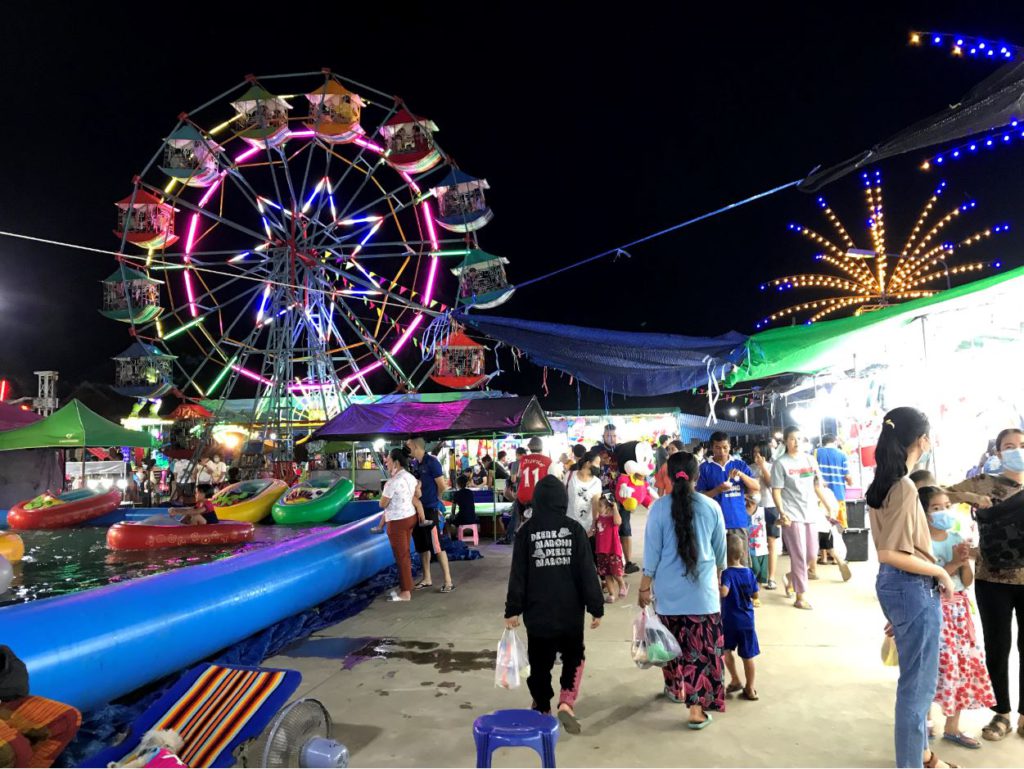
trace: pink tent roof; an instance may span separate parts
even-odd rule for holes
[[[0,431],[4,431],[18,428],[38,421],[42,419],[40,415],[32,411],[27,411],[15,406],[5,403],[0,403]]]

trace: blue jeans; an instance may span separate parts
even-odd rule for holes
[[[928,750],[927,715],[936,692],[939,663],[938,657],[941,621],[940,598],[933,578],[909,573],[883,563],[876,580],[876,592],[886,618],[893,625],[900,669],[895,708],[895,743],[897,767],[922,767],[924,753]]]

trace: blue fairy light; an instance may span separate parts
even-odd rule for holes
[[[993,263],[993,267],[999,269],[997,268],[1001,268],[1002,264],[1001,261],[997,261]]]

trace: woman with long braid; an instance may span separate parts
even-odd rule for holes
[[[668,478],[672,481],[672,495],[661,497],[651,506],[645,530],[643,575],[638,598],[639,605],[644,608],[652,602],[652,585],[659,618],[679,641],[683,655],[664,667],[665,694],[671,701],[689,705],[688,728],[697,730],[705,728],[712,720],[710,710],[725,711],[722,650],[724,642],[720,611],[719,573],[726,568],[726,531],[721,509],[715,501],[693,490],[698,474],[698,464],[693,454],[682,450],[667,459]]]

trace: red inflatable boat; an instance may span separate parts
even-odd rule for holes
[[[35,529],[57,529],[71,527],[112,512],[117,508],[121,500],[121,492],[115,489],[105,493],[89,490],[78,490],[56,496],[46,493],[33,499],[17,503],[9,511],[7,520],[9,528],[22,530]]]
[[[113,550],[147,550],[208,545],[222,545],[248,542],[253,539],[255,531],[253,524],[246,522],[225,521],[212,524],[190,526],[178,525],[149,525],[138,523],[118,523],[109,528],[107,534],[107,547]]]

